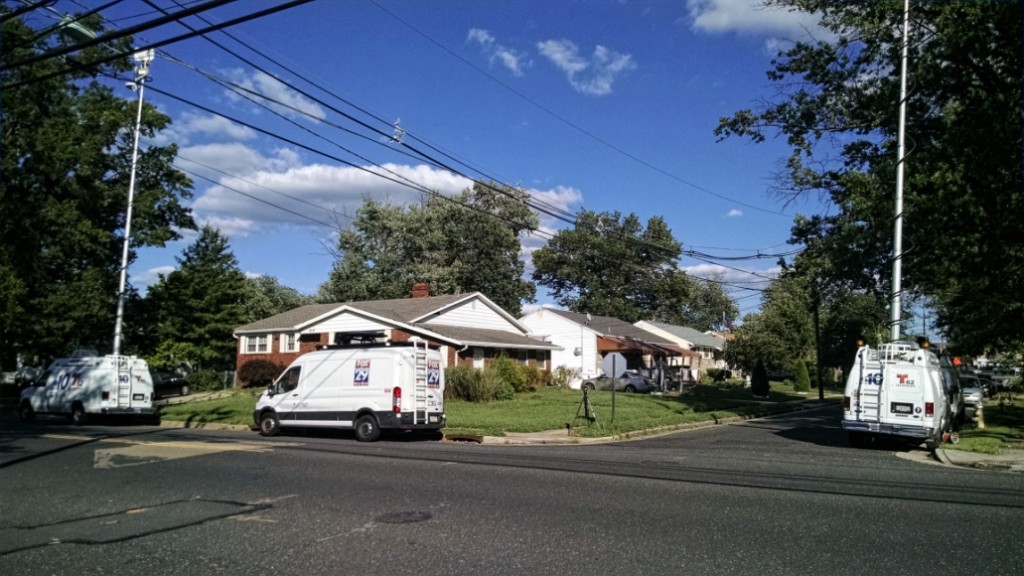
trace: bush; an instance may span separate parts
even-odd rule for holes
[[[533,392],[549,384],[551,377],[550,373],[535,366],[529,365],[521,365],[520,369],[525,378],[525,389],[522,391]]]
[[[793,385],[796,392],[808,392],[811,386],[810,379],[806,363],[799,359],[796,363],[796,372],[795,381]]]
[[[570,384],[575,380],[579,378],[581,373],[580,369],[574,368],[568,368],[564,366],[558,366],[555,369],[551,377],[550,382],[551,385],[566,389],[571,388]]]
[[[763,361],[759,359],[752,374],[751,387],[752,394],[756,397],[767,397],[770,392],[770,384],[766,368]]]
[[[224,378],[225,373],[220,371],[208,369],[204,369],[191,373],[185,377],[192,392],[198,392],[220,390],[231,386],[231,382],[225,383]]]
[[[494,359],[491,364],[484,369],[484,372],[493,372],[496,378],[503,382],[508,383],[512,388],[514,392],[519,393],[526,391],[527,387],[527,376],[517,363],[506,357],[502,356]]]
[[[284,371],[285,367],[271,361],[262,359],[248,361],[241,366],[238,373],[238,379],[240,388],[263,387],[268,386]]]

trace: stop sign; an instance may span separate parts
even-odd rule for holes
[[[605,355],[602,364],[602,368],[605,374],[612,378],[616,378],[622,375],[626,370],[627,364],[623,354],[616,352]]]

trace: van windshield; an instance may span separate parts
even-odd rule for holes
[[[291,368],[281,375],[273,387],[274,393],[284,393],[295,389],[299,381],[301,366],[296,366]]]

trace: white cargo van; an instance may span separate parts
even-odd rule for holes
[[[75,425],[82,425],[89,415],[152,415],[153,382],[147,364],[143,359],[132,356],[117,356],[77,355],[72,357],[55,360],[33,384],[20,393],[19,412],[23,420],[30,421],[38,414],[55,414],[68,416]]]
[[[944,369],[943,364],[935,353],[912,342],[901,341],[882,345],[878,350],[865,345],[859,349],[844,392],[842,428],[848,433],[851,444],[858,446],[879,435],[901,437],[926,442],[931,450],[944,440],[952,437],[961,409],[960,390],[956,383],[944,381],[955,371]]]
[[[282,427],[321,427],[353,429],[358,441],[375,441],[385,429],[437,431],[445,426],[444,399],[444,376],[440,351],[427,346],[425,342],[415,339],[408,343],[377,343],[338,345],[304,354],[295,360],[258,399],[253,416],[261,435],[270,436],[277,434]]]

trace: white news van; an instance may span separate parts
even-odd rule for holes
[[[133,356],[107,356],[85,355],[55,360],[33,384],[20,393],[19,414],[24,421],[32,421],[37,414],[55,414],[68,416],[75,425],[83,425],[88,415],[132,415],[137,416],[152,415],[153,383],[146,361]]]
[[[842,428],[848,433],[851,444],[858,446],[879,435],[901,437],[923,441],[933,450],[944,440],[954,438],[956,426],[963,417],[962,395],[953,369],[933,352],[914,343],[901,341],[882,345],[878,350],[865,345],[859,349],[844,391]]]
[[[417,340],[409,343],[377,343],[338,345],[304,354],[296,359],[258,399],[253,415],[260,434],[266,436],[276,435],[282,427],[321,427],[353,429],[358,441],[375,441],[385,429],[435,431],[445,426],[444,399],[444,376],[440,351],[427,346],[425,342]]]

